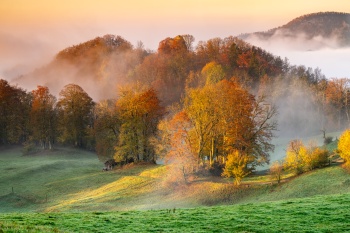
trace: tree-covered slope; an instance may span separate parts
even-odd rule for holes
[[[296,38],[302,36],[306,39],[310,40],[316,37],[319,37],[324,39],[333,40],[341,47],[346,46],[350,46],[350,13],[326,12],[318,12],[320,13],[315,13],[301,16],[296,18],[284,25],[276,28],[271,29],[265,32],[257,32],[249,34],[243,34],[238,37],[245,39],[254,36],[260,39],[265,40],[269,40],[275,36],[289,38]]]

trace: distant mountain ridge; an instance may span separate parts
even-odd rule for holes
[[[248,40],[250,38],[255,37],[261,40],[268,40],[276,36],[291,38],[298,37],[299,35],[303,35],[305,39],[312,39],[317,37],[321,37],[325,39],[335,39],[338,46],[343,47],[350,46],[350,13],[330,12],[320,12],[305,15],[297,18],[282,26],[275,28],[269,30],[265,32],[258,32],[242,34],[238,36],[240,38],[244,40]]]

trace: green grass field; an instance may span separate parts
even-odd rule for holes
[[[318,196],[311,198],[296,199],[285,201],[267,202],[263,203],[208,207],[202,207],[189,209],[155,210],[141,211],[65,213],[29,213],[4,214],[0,215],[0,226],[1,232],[349,232],[350,226],[350,194],[344,194],[342,195]]]
[[[168,171],[165,165],[132,165],[125,169],[119,169],[108,172],[102,172],[103,165],[94,153],[75,149],[61,148],[53,151],[30,156],[22,156],[20,148],[12,148],[1,148],[0,159],[0,232],[129,232],[133,231],[140,232],[266,232],[345,232],[349,229],[350,201],[350,175],[339,166],[333,166],[307,173],[297,177],[286,176],[286,180],[280,185],[271,182],[270,177],[265,175],[246,177],[240,188],[234,187],[231,180],[206,177],[194,181],[188,185],[170,186],[163,183]]]

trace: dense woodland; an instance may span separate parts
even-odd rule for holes
[[[269,154],[275,147],[270,143],[274,135],[301,135],[323,131],[339,130],[349,125],[350,121],[349,102],[350,79],[342,78],[326,79],[319,69],[313,69],[289,64],[288,60],[277,57],[260,48],[250,45],[235,37],[217,38],[206,41],[200,41],[194,48],[194,37],[190,35],[181,35],[161,41],[157,52],[152,52],[144,49],[141,42],[135,49],[129,42],[118,36],[107,35],[62,51],[56,56],[55,61],[37,73],[42,76],[46,68],[58,63],[78,67],[77,73],[84,79],[84,74],[94,74],[95,79],[105,88],[120,80],[117,97],[94,101],[82,87],[76,84],[68,84],[59,93],[57,97],[51,94],[47,86],[39,86],[31,92],[10,84],[5,80],[0,80],[0,145],[24,144],[24,153],[29,154],[42,150],[51,149],[58,144],[78,147],[96,151],[101,161],[105,161],[111,158],[118,162],[128,160],[154,162],[160,158],[173,165],[185,177],[203,167],[209,168],[220,167],[225,175],[248,174],[258,166],[269,162]],[[110,92],[112,87],[105,91]]]

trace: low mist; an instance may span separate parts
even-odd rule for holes
[[[320,68],[323,74],[325,74],[327,78],[338,77],[350,77],[350,67],[347,62],[350,60],[350,47],[341,47],[337,36],[332,36],[329,38],[325,38],[321,36],[317,36],[309,39],[305,34],[300,34],[296,35],[284,30],[277,30],[275,34],[268,39],[264,39],[254,35],[249,36],[245,40],[251,44],[262,48],[274,54],[283,58],[286,57],[292,65],[303,65],[307,67]]]
[[[55,44],[45,40],[46,39],[35,37],[36,38],[31,37],[29,38],[25,36],[15,36],[10,34],[0,33],[0,58],[1,62],[0,67],[0,77],[9,80],[11,80],[19,76],[30,72],[46,63],[53,58],[54,54],[59,50],[59,46],[55,46]]]

